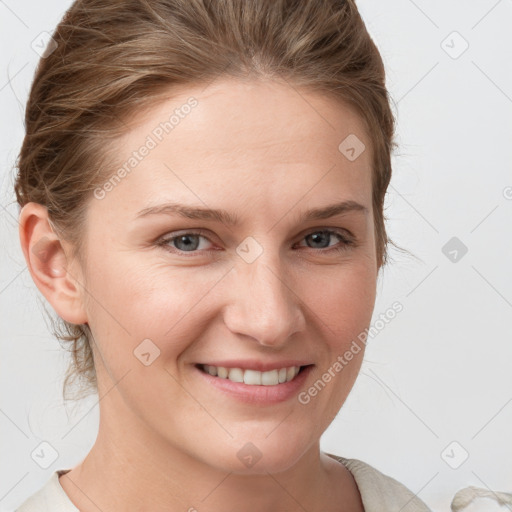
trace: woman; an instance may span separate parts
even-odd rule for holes
[[[386,261],[387,238],[382,205],[390,178],[394,128],[381,58],[352,0],[250,1],[163,0],[113,2],[86,0],[74,2],[53,35],[54,41],[37,70],[26,109],[26,136],[20,153],[16,192],[20,207],[20,240],[33,280],[64,323],[74,350],[74,365],[65,385],[79,377],[100,397],[100,425],[96,443],[80,465],[56,471],[45,487],[24,503],[18,511],[166,510],[268,510],[425,511],[429,508],[405,486],[362,461],[320,452],[320,438],[343,405],[358,375],[364,352],[364,333],[372,318],[378,273]]]

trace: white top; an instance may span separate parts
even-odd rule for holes
[[[356,459],[347,459],[331,454],[327,454],[345,466],[352,474],[360,492],[365,512],[432,512],[429,508],[412,492],[396,480],[382,473],[368,464]],[[71,470],[56,470],[45,485],[17,508],[14,512],[79,512],[78,508],[74,505],[60,484],[59,476]]]

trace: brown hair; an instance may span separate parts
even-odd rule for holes
[[[87,207],[94,189],[112,172],[114,162],[107,143],[127,130],[124,119],[153,104],[172,86],[208,83],[220,76],[282,78],[295,86],[329,95],[352,106],[365,123],[372,151],[372,192],[378,268],[386,264],[388,239],[385,228],[384,199],[391,176],[391,154],[394,148],[394,120],[385,83],[385,72],[380,53],[369,35],[353,0],[76,0],[68,10],[53,34],[53,51],[40,60],[30,92],[25,115],[26,133],[18,159],[15,191],[19,207],[33,201],[47,207],[50,220],[60,235],[72,245],[74,257],[83,262],[83,234]],[[78,378],[83,381],[82,394],[98,391],[88,325],[75,325],[59,320],[55,334],[62,341],[71,342],[72,363],[66,375],[63,392],[65,400],[67,386]]]

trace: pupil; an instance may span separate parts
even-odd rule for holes
[[[326,240],[328,239],[329,235],[328,233],[324,232],[319,232],[309,236],[313,237],[313,241],[314,243],[318,243],[319,239],[318,241],[319,237],[321,242],[322,237]]]
[[[196,239],[196,243],[185,242],[185,243],[184,247],[179,247],[178,245],[178,249],[183,250],[193,250],[197,249],[198,245],[197,239],[198,237],[194,235],[183,235],[176,239],[176,244],[180,244],[181,242],[195,238]]]

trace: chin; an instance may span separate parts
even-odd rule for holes
[[[272,435],[266,440],[264,435],[252,437],[253,441],[238,442],[232,440],[229,447],[217,454],[210,452],[213,456],[207,458],[212,459],[211,463],[224,471],[242,475],[264,475],[283,472],[291,468],[297,463],[308,448],[305,442],[293,442],[289,437],[285,438],[276,435],[272,440]]]

